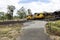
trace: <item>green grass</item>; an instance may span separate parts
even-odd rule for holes
[[[46,27],[47,33],[60,36],[60,20],[56,21],[48,22],[46,25]]]

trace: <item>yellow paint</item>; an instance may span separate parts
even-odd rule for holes
[[[32,19],[32,17],[30,16],[28,16],[27,19]]]
[[[43,18],[45,16],[43,14],[39,14],[39,17],[38,14],[37,14],[33,16],[35,17],[33,18]]]

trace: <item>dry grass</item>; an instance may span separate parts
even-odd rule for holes
[[[16,36],[17,38],[19,34],[20,36],[21,25],[19,24],[12,24],[8,25],[0,25],[0,40],[15,40]]]

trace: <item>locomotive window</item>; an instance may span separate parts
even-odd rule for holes
[[[38,17],[40,14],[37,14]]]
[[[33,14],[36,15],[38,13]]]

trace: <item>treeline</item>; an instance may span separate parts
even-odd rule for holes
[[[7,8],[8,11],[6,12],[8,13],[0,12],[0,20],[8,20],[17,19],[21,19],[26,18],[27,13],[31,14],[32,14],[31,9],[29,9],[26,11],[24,7],[22,7],[18,10],[17,11],[16,16],[13,16],[14,12],[15,8],[16,10],[15,6],[11,5],[8,5]],[[29,12],[27,12],[27,11],[28,11]]]

